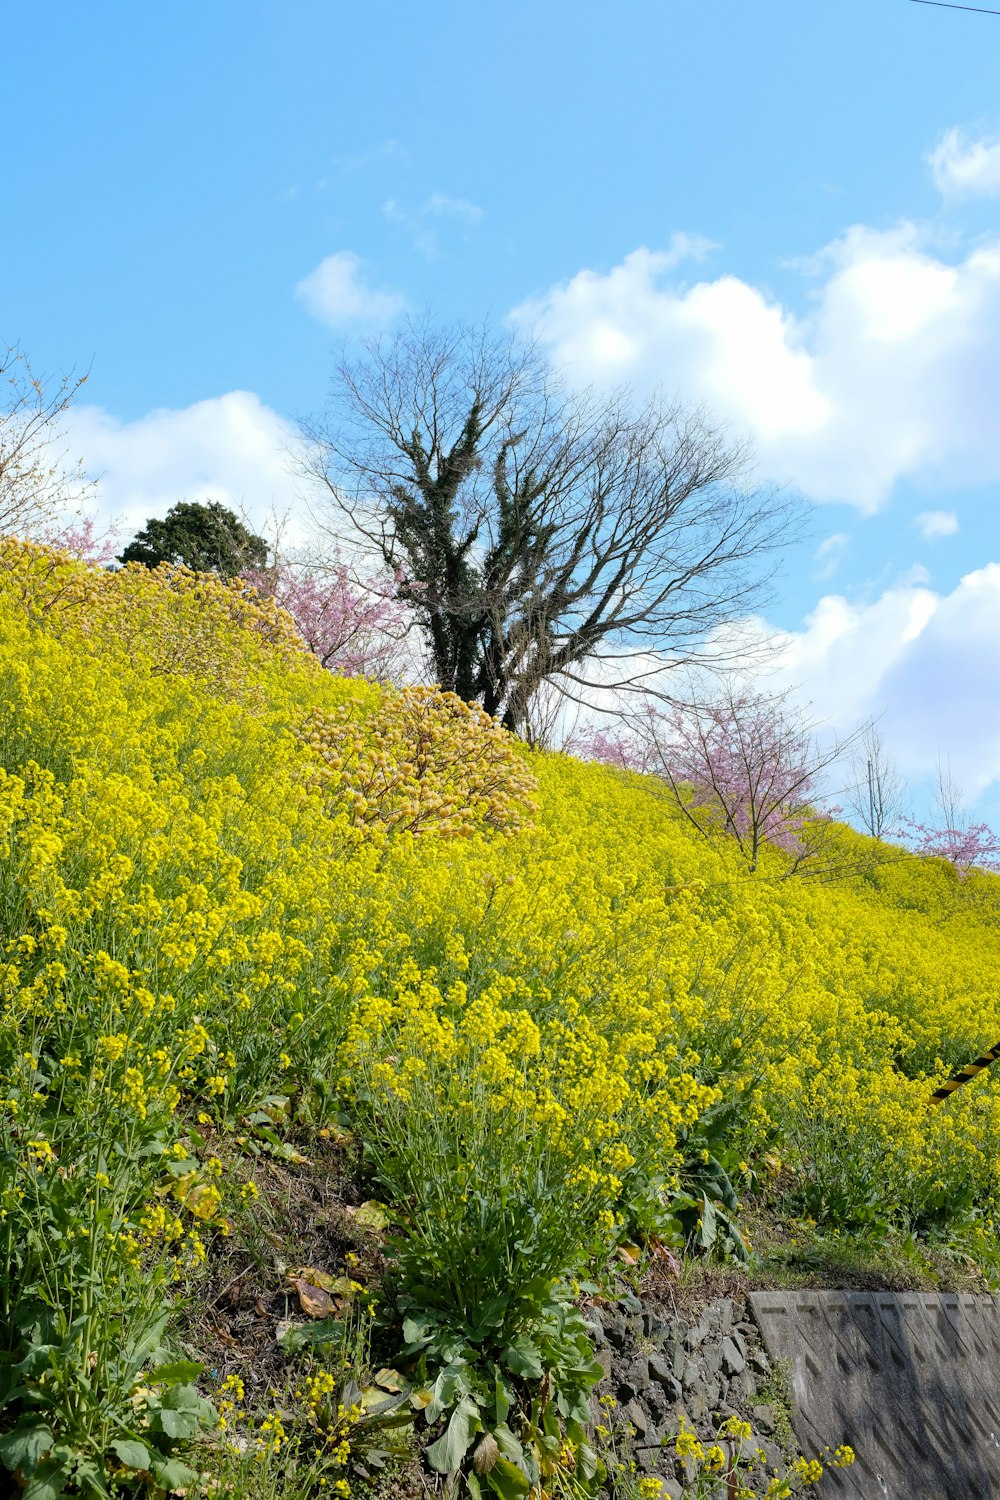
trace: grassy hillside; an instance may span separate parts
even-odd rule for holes
[[[370,1450],[399,1443],[411,1418],[434,1440],[426,1462],[446,1474],[493,1444],[467,1482],[472,1494],[596,1494],[602,1472],[584,1431],[594,1364],[577,1304],[581,1285],[605,1287],[621,1245],[742,1255],[736,1194],[823,1231],[921,1237],[989,1262],[1000,1170],[1000,1090],[987,1075],[941,1108],[927,1105],[936,1081],[1000,1037],[998,880],[927,861],[890,858],[844,827],[837,836],[849,875],[835,882],[784,879],[778,853],[751,879],[726,847],[699,840],[649,780],[553,755],[530,756],[475,713],[430,693],[394,695],[322,672],[279,613],[211,579],[132,568],[104,575],[36,547],[0,546],[0,978],[0,1317],[0,1459],[32,1500],[68,1493],[377,1494]],[[275,1171],[292,1183],[331,1158],[357,1191],[339,1217],[345,1236],[308,1241],[321,1263],[283,1267],[294,1309],[259,1391],[198,1342],[199,1317],[231,1259],[302,1216],[299,1199],[275,1206]],[[369,1386],[371,1345],[395,1367]]]

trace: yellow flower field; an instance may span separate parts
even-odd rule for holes
[[[197,1287],[198,1269],[248,1193],[232,1165],[258,1111],[307,1133],[346,1119],[359,1135],[373,1189],[399,1225],[400,1314],[412,1348],[431,1347],[428,1318],[471,1348],[513,1347],[554,1287],[607,1262],[617,1243],[687,1234],[679,1207],[703,1155],[740,1183],[779,1175],[796,1210],[846,1231],[877,1219],[917,1233],[954,1229],[991,1238],[1000,1185],[1000,1089],[988,1075],[932,1109],[928,1095],[950,1070],[1000,1039],[1000,904],[997,879],[909,858],[879,864],[860,835],[840,830],[844,858],[861,872],[832,883],[781,879],[782,855],[750,878],[725,846],[698,841],[650,780],[556,755],[530,755],[474,710],[426,691],[394,694],[324,673],[297,640],[288,618],[241,589],[177,570],[97,572],[38,547],[0,544],[0,1006],[0,1173],[3,1461],[11,1472],[55,1474],[51,1495],[191,1485],[190,1450],[218,1430],[217,1414],[193,1376],[149,1376],[169,1364],[171,1296]]]

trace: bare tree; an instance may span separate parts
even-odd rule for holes
[[[1000,870],[1000,837],[984,822],[972,823],[962,789],[952,771],[950,761],[939,756],[936,765],[936,807],[939,817],[931,824],[907,820],[911,845],[916,854],[944,859],[963,877],[976,867],[996,871]]]
[[[862,727],[852,759],[855,780],[847,794],[847,803],[865,832],[878,841],[899,834],[906,810],[906,785],[891,754],[886,747],[876,723],[869,723]]]
[[[69,408],[88,376],[66,375],[48,384],[35,372],[26,354],[16,346],[0,347],[0,535],[21,534],[50,524],[60,513],[78,506],[90,488],[79,463],[68,460],[59,420]]]
[[[823,788],[824,774],[852,748],[852,740],[818,743],[815,725],[794,704],[788,692],[769,695],[729,679],[712,700],[691,693],[691,702],[675,702],[665,711],[651,707],[635,722],[627,740],[601,740],[600,758],[653,773],[664,782],[690,825],[707,841],[732,840],[750,874],[757,872],[766,845],[786,854],[785,876],[802,872],[822,874],[845,873],[839,853],[831,847],[832,822],[823,809],[830,801]]]
[[[430,667],[438,683],[522,730],[541,683],[554,683],[567,695],[651,685],[666,665],[689,664],[709,653],[712,633],[760,604],[770,556],[788,537],[795,506],[779,493],[752,484],[749,448],[728,438],[704,411],[657,398],[636,409],[622,392],[604,397],[567,390],[531,345],[464,327],[446,331],[409,323],[398,335],[366,342],[363,359],[342,363],[332,405],[324,417],[304,429],[310,446],[306,469],[325,486],[340,530],[345,516],[362,544],[373,548],[397,578],[398,598],[413,610],[427,644]]]

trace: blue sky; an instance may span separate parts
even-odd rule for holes
[[[7,231],[0,246],[0,338],[20,341],[44,369],[93,365],[73,437],[102,482],[102,507],[133,519],[209,492],[258,513],[291,494],[282,456],[295,417],[322,405],[336,340],[388,324],[405,307],[464,317],[518,318],[549,343],[558,362],[587,381],[660,385],[714,405],[736,430],[756,435],[764,476],[791,483],[810,501],[812,538],[791,555],[769,621],[788,633],[787,677],[834,723],[880,712],[895,750],[916,779],[944,752],[982,807],[1000,817],[1000,546],[996,507],[1000,473],[1000,19],[893,0],[633,0],[629,3],[368,4],[215,0],[156,7],[97,1],[59,10],[45,31],[24,4],[5,15]]]

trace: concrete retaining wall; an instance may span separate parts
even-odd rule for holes
[[[858,1458],[855,1466],[824,1478],[821,1494],[858,1500],[1000,1500],[1000,1297],[938,1294],[804,1291],[753,1293],[748,1300],[772,1361],[788,1361],[794,1403],[793,1422],[800,1447],[810,1456],[827,1444],[850,1443]]]

